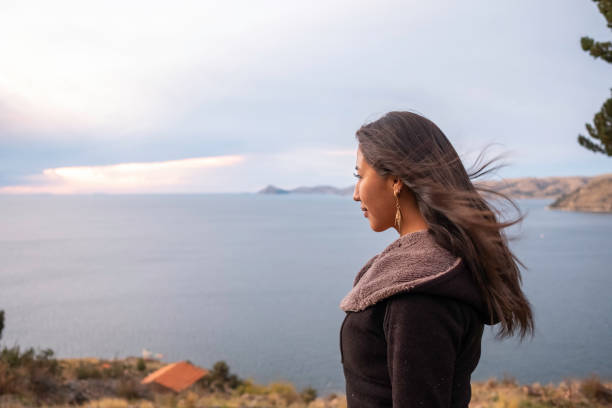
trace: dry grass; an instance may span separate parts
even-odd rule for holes
[[[582,394],[590,400],[601,403],[612,403],[612,390],[608,388],[603,384],[598,376],[592,374],[592,376],[584,380],[580,385],[579,389]]]
[[[81,359],[58,360],[55,364],[50,357],[33,364],[36,359],[31,353],[24,355],[13,350],[0,361],[0,408],[20,408],[36,406],[59,408],[75,408],[65,398],[61,402],[56,398],[63,383],[82,384],[90,401],[83,403],[80,407],[103,408],[174,408],[233,407],[324,408],[346,408],[346,397],[333,395],[311,399],[311,392],[298,391],[293,384],[282,380],[262,386],[249,379],[242,381],[236,389],[226,388],[219,391],[197,384],[179,394],[169,393],[159,394],[140,384],[140,379],[152,371],[164,365],[160,361],[146,360],[146,371],[139,370],[138,357],[119,360]],[[558,384],[542,385],[538,383],[522,385],[512,376],[506,374],[500,379],[492,378],[486,381],[472,383],[471,408],[592,408],[612,407],[612,384],[604,382],[597,375],[582,379],[567,379]],[[105,393],[91,394],[95,387],[106,388]],[[37,393],[32,392],[32,384],[36,385]],[[23,367],[39,367],[33,371]]]
[[[510,377],[500,381],[493,378],[484,382],[472,384],[472,399],[470,403],[470,408],[546,408],[550,407],[569,408],[597,408],[612,407],[612,400],[604,400],[601,396],[612,391],[612,383],[605,384],[595,377],[587,379],[567,379],[556,385],[551,383],[546,385],[536,383],[525,385],[521,385]]]
[[[156,405],[149,401],[141,401],[129,402],[125,400],[118,398],[105,398],[98,400],[89,402],[85,404],[81,405],[81,407],[86,408],[156,408]]]

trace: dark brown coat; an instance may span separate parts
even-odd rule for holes
[[[437,246],[426,230],[402,236],[364,266],[355,280],[353,289],[342,302],[343,309],[348,309],[340,331],[340,351],[346,382],[347,401],[350,408],[365,407],[467,407],[471,396],[470,377],[479,360],[484,322],[489,321],[476,285],[461,259],[453,257]]]

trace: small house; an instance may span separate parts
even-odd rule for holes
[[[178,393],[188,388],[201,378],[208,374],[208,371],[199,367],[193,365],[186,361],[181,361],[167,365],[146,376],[141,382],[143,384],[150,384],[158,390],[171,390]]]

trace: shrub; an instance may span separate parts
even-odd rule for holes
[[[139,358],[137,364],[137,369],[142,372],[146,370],[146,363],[144,359],[143,358]]]
[[[307,403],[307,404],[313,401],[317,398],[317,393],[316,389],[313,388],[309,386],[309,387],[304,388],[300,394],[300,396],[303,402]]]
[[[251,379],[243,380],[241,385],[237,387],[237,391],[240,395],[244,394],[257,395],[266,395],[267,391],[266,387],[257,384]]]
[[[229,375],[227,383],[230,388],[233,389],[237,389],[243,382],[237,375],[233,374],[232,374],[230,375]]]
[[[10,348],[4,347],[0,351],[0,394],[12,394],[33,395],[37,400],[44,399],[54,390],[55,390],[60,382],[61,367],[54,357],[52,349],[47,349],[35,352],[33,348],[29,348],[22,352],[19,347],[16,345]]]
[[[53,358],[54,352],[50,349],[39,350],[38,353],[31,347],[22,352],[18,345],[8,348],[3,346],[0,352],[0,395],[5,394],[16,394],[32,396],[38,401],[47,398],[53,390],[55,390],[60,383],[61,368],[57,360]],[[4,327],[4,311],[0,311],[0,338]]]
[[[230,369],[225,361],[218,361],[213,366],[209,374],[203,377],[199,382],[203,387],[219,391],[224,391],[228,388],[232,389],[236,389],[244,383],[236,374],[230,374]]]
[[[216,381],[227,382],[229,374],[229,367],[225,361],[219,361],[214,364],[212,369],[210,375],[213,381],[218,380]]]
[[[125,373],[125,368],[124,364],[120,361],[115,360],[110,363],[110,367],[103,369],[103,375],[105,378],[109,378],[118,379],[123,377]]]
[[[34,394],[38,398],[49,396],[56,389],[60,382],[55,376],[50,375],[48,371],[39,367],[32,366],[29,371],[29,375],[30,389]]]
[[[3,347],[0,353],[0,361],[5,363],[11,368],[16,368],[22,366],[27,366],[34,358],[34,349],[32,348],[28,349],[22,353],[19,346],[16,345],[10,348]]]
[[[326,400],[331,401],[339,397],[338,396],[336,393],[330,393],[326,398]]]
[[[4,362],[0,361],[0,395],[7,394],[13,394],[18,393],[21,387],[20,384],[24,381],[20,381],[20,377],[17,375],[16,370],[12,370],[8,364]]]
[[[515,377],[506,373],[504,373],[502,378],[501,381],[500,381],[503,386],[516,386],[519,384],[518,383]]]
[[[196,408],[199,397],[196,393],[189,391],[181,401],[179,401],[179,406],[183,408]]]
[[[295,389],[294,385],[288,382],[273,382],[268,385],[269,392],[272,394],[276,394],[284,400],[287,404],[291,404],[299,399],[299,396]]]
[[[129,378],[127,379],[123,379],[119,381],[116,392],[119,397],[129,400],[137,399],[143,396],[142,388],[139,382],[133,379]]]
[[[0,339],[2,338],[2,334],[4,327],[4,310],[0,310]]]
[[[612,402],[612,391],[603,385],[597,375],[592,375],[583,381],[580,386],[580,392],[586,397],[591,400],[595,401],[604,402]]]
[[[178,402],[177,395],[173,394],[155,394],[155,407],[174,408],[177,406]]]
[[[494,377],[488,379],[485,384],[488,389],[495,389],[498,385],[497,379]]]
[[[89,379],[98,379],[102,378],[102,373],[94,364],[82,362],[79,363],[75,370],[75,374],[76,378],[80,380]]]

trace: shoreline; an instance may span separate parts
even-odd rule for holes
[[[141,384],[142,378],[169,364],[153,358],[131,357],[112,359],[91,357],[54,359],[52,351],[40,351],[34,358],[26,357],[27,350],[20,354],[18,350],[12,359],[30,365],[16,374],[30,373],[33,386],[14,388],[12,393],[3,392],[10,383],[10,368],[4,351],[0,363],[0,386],[5,385],[4,389],[0,388],[0,406],[15,408],[42,406],[53,408],[66,408],[75,406],[105,408],[136,408],[250,407],[333,408],[346,408],[346,397],[340,393],[318,394],[317,390],[310,387],[299,390],[291,382],[280,380],[261,385],[250,379],[243,379],[232,373],[225,362],[219,361],[210,369],[206,369],[208,374],[184,390],[176,392]],[[567,407],[612,407],[612,379],[601,379],[595,375],[587,377],[569,377],[557,383],[520,383],[508,373],[499,378],[492,377],[484,381],[471,381],[472,396],[470,408],[522,407],[526,408]]]

